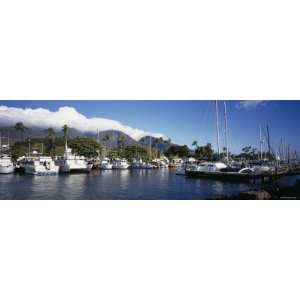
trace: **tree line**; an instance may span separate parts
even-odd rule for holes
[[[140,158],[144,160],[150,160],[159,157],[163,154],[171,158],[177,157],[180,158],[185,158],[192,156],[199,160],[224,160],[226,157],[226,147],[222,148],[220,156],[215,152],[211,143],[207,143],[204,145],[199,145],[197,141],[193,141],[192,146],[192,150],[186,145],[177,145],[173,144],[162,154],[158,149],[139,145],[126,146],[126,138],[122,135],[118,138],[116,147],[109,147],[109,143],[111,138],[109,134],[106,134],[98,141],[93,138],[83,137],[77,137],[69,140],[68,145],[76,154],[84,156],[88,158],[99,157],[108,157],[112,159],[119,157],[123,157],[131,160],[134,158]],[[22,122],[17,122],[14,127],[19,136],[19,140],[11,148],[11,154],[14,159],[27,154],[30,148],[44,155],[55,156],[62,156],[65,150],[65,142],[68,137],[69,131],[69,127],[65,124],[61,129],[62,136],[56,136],[55,130],[51,127],[45,130],[45,137],[41,138],[25,138],[25,132],[29,130]],[[259,159],[260,154],[257,149],[251,146],[244,146],[239,154],[235,155],[229,152],[229,158],[236,160],[252,160]],[[264,152],[261,156],[273,159],[274,155]]]

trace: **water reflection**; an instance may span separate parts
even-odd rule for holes
[[[236,192],[246,190],[253,187],[253,185],[242,183],[235,183],[216,181],[204,179],[187,178],[184,176],[178,176],[172,171],[165,169],[159,170],[94,170],[89,174],[67,174],[56,176],[39,176],[12,174],[0,175],[0,199],[210,199],[232,194]],[[280,184],[285,185],[295,182],[300,176],[286,177],[279,180]]]

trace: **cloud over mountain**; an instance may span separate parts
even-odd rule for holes
[[[11,126],[18,122],[22,122],[27,127],[32,127],[47,128],[52,127],[60,130],[63,125],[65,124],[82,132],[96,132],[98,128],[100,131],[111,130],[118,130],[128,135],[137,141],[144,136],[150,135],[154,137],[161,137],[166,138],[163,134],[157,133],[152,133],[148,132],[122,124],[121,122],[115,120],[103,118],[89,118],[78,112],[75,108],[68,106],[61,107],[56,111],[52,111],[42,108],[33,109],[29,108],[20,108],[4,106],[0,106],[0,125]]]

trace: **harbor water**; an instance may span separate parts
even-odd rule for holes
[[[87,174],[62,174],[54,176],[39,176],[20,174],[14,174],[0,175],[0,199],[40,199],[44,200],[49,199],[107,199],[134,200],[143,199],[147,200],[178,199],[215,199],[223,196],[227,196],[254,188],[253,184],[247,183],[227,182],[205,179],[190,178],[183,176],[176,175],[175,171],[167,169],[141,170],[137,169],[129,170],[108,170],[106,171],[94,170]],[[295,175],[293,178],[280,178],[286,186],[294,180],[300,177]]]

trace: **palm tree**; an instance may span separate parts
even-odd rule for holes
[[[195,150],[198,146],[198,142],[195,140],[194,142],[193,140],[192,146],[195,147]]]
[[[62,127],[63,136],[65,141],[65,148],[67,148],[67,141],[69,128],[66,124]]]
[[[14,127],[17,132],[20,132],[22,138],[24,141],[24,134],[25,130],[29,129],[27,128],[26,128],[22,122],[17,122],[19,123],[16,123]]]
[[[53,129],[53,127],[52,129],[51,127],[47,129],[47,136],[50,141],[49,146],[50,154],[52,151],[55,147],[55,133]]]

